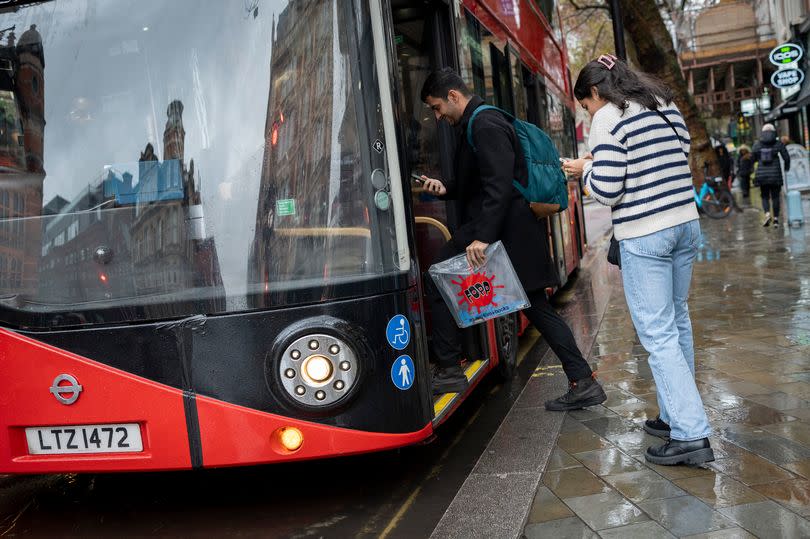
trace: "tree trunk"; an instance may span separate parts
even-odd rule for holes
[[[677,55],[673,47],[672,40],[654,0],[620,0],[623,22],[627,34],[633,42],[638,61],[642,70],[661,79],[674,92],[674,100],[684,116],[691,138],[690,165],[693,175],[693,181],[697,186],[703,182],[703,163],[709,163],[711,175],[720,175],[720,170],[716,155],[711,145],[707,130],[688,88],[679,65]]]

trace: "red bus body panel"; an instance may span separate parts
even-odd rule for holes
[[[553,32],[536,7],[531,5],[531,0],[519,0],[515,2],[503,2],[499,0],[463,0],[462,5],[468,9],[488,30],[501,39],[506,40],[518,48],[522,59],[528,65],[542,73],[558,90],[569,107],[573,106],[567,73],[568,60],[564,42],[556,43]]]
[[[181,469],[191,467],[182,392],[127,373],[0,328],[0,376],[6,380],[5,390],[0,393],[0,473],[17,473],[76,472],[111,470]],[[29,455],[24,431],[24,427],[94,424],[103,423],[138,423],[141,427],[144,452],[129,454],[59,455]],[[75,403],[68,405],[61,404],[49,390],[55,378],[62,373],[74,375],[83,389]]]
[[[334,427],[262,412],[200,396],[197,398],[204,467],[235,466],[349,455],[391,449],[414,444],[431,436],[433,432],[430,422],[422,430],[411,433],[397,434],[368,432]],[[281,427],[297,427],[303,435],[303,444],[296,452],[286,452],[274,442],[274,432]]]
[[[0,374],[8,383],[0,396],[0,473],[39,473],[171,470],[192,468],[182,391],[107,366],[0,328]],[[202,396],[196,396],[204,467],[244,465],[318,458],[384,450],[414,444],[431,436],[433,431],[430,423],[417,432],[401,434],[375,433],[334,427],[257,411]],[[101,424],[139,423],[144,447],[142,452],[129,454],[29,455],[24,432],[25,427]],[[53,381],[59,374],[71,374],[83,388],[79,397],[73,405],[62,404],[49,392]],[[272,440],[274,431],[280,427],[296,427],[303,433],[304,443],[297,452],[282,451]]]

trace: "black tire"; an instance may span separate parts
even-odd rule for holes
[[[517,364],[517,354],[519,345],[518,338],[519,313],[512,313],[507,315],[500,317],[495,320],[496,345],[499,355],[499,362],[497,366],[498,377],[504,381],[510,380],[514,374]]]
[[[730,192],[723,190],[718,190],[713,194],[709,193],[705,195],[702,201],[702,208],[704,212],[709,218],[716,219],[722,219],[731,215],[734,201]]]

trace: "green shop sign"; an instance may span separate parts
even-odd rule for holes
[[[791,43],[784,43],[774,48],[770,53],[769,58],[772,64],[779,66],[799,61],[803,55],[803,49],[799,45]]]

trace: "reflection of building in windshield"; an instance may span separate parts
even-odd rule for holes
[[[36,289],[41,236],[41,222],[36,218],[41,212],[44,175],[43,162],[44,104],[44,56],[41,36],[36,29],[36,25],[32,25],[15,44],[14,27],[0,32],[0,38],[7,41],[0,45],[0,180],[2,184],[0,188],[0,293],[30,293]]]
[[[137,163],[110,165],[91,187],[68,205],[59,196],[47,205],[58,214],[48,220],[43,245],[43,296],[64,301],[114,299],[153,294],[164,294],[200,288],[216,288],[206,309],[211,312],[224,308],[224,295],[214,239],[206,237],[198,178],[195,174],[193,159],[186,168],[184,160],[184,130],[182,120],[183,105],[178,99],[170,103],[164,132],[163,161],[159,160],[151,143],[147,143]]]
[[[331,276],[363,274],[370,241],[369,218],[365,195],[358,186],[362,169],[356,149],[357,135],[349,64],[346,53],[347,32],[341,30],[337,18],[339,11],[352,9],[350,4],[302,0],[293,0],[279,16],[272,40],[271,77],[265,129],[265,150],[256,220],[256,229],[249,266],[249,280],[269,291],[271,284],[306,279],[326,279]]]
[[[129,247],[129,230],[132,226],[133,216],[131,209],[114,209],[112,200],[105,198],[102,177],[98,178],[70,202],[58,196],[48,202],[43,210],[44,217],[39,297],[45,298],[52,303],[71,303],[107,299],[111,297],[131,297],[134,292],[131,271],[131,259]]]
[[[223,286],[213,238],[206,238],[198,176],[196,176],[193,158],[187,168],[184,161],[185,130],[182,121],[183,105],[178,99],[170,103],[167,110],[167,120],[163,136],[163,163],[159,162],[151,143],[147,145],[139,160],[139,175],[138,192],[140,196],[136,196],[136,217],[131,231],[134,244],[133,257],[136,290],[141,294],[168,292],[179,288],[183,290],[199,287]]]

